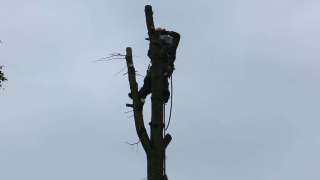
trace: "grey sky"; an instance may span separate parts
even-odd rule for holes
[[[255,0],[193,1],[174,1],[166,0],[156,1],[94,0],[90,1],[34,0],[0,0],[0,39],[4,42],[0,46],[0,61],[9,80],[0,93],[0,179],[11,180],[63,180],[142,179],[146,177],[145,156],[141,147],[136,149],[127,145],[126,141],[133,142],[137,141],[133,121],[127,118],[125,103],[129,102],[127,95],[129,88],[126,77],[116,73],[125,66],[124,62],[98,63],[92,62],[113,52],[124,52],[127,46],[133,47],[137,69],[143,74],[148,63],[146,34],[144,14],[144,4],[151,3],[154,7],[156,25],[181,32],[182,38],[178,51],[174,76],[174,107],[173,121],[169,130],[174,139],[168,150],[168,174],[170,179],[179,180],[201,179],[240,180],[318,180],[320,176],[318,168],[320,164],[320,121],[320,79],[319,47],[320,37],[320,2],[315,0],[279,0],[259,1]]]

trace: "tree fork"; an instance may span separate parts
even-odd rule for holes
[[[164,103],[163,98],[163,83],[165,80],[164,73],[163,69],[166,64],[162,63],[165,62],[163,58],[161,48],[156,44],[159,40],[159,34],[155,30],[153,18],[153,13],[151,5],[146,5],[145,8],[146,24],[150,41],[149,48],[153,53],[151,59],[152,63],[151,72],[151,91],[152,95],[151,99],[152,103],[152,112],[150,126],[150,139],[145,128],[143,117],[143,108],[139,98],[138,91],[138,86],[136,80],[136,75],[134,66],[132,58],[132,50],[129,46],[126,50],[126,59],[128,70],[128,76],[133,103],[134,104],[126,106],[133,107],[136,131],[140,141],[146,153],[147,157],[147,168],[148,180],[164,180],[166,176],[164,173],[165,150],[172,138],[168,133],[164,139],[163,135],[165,126],[163,120],[163,107]]]

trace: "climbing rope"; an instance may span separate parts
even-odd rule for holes
[[[171,122],[173,102],[173,82],[172,77],[171,75],[171,80],[170,84],[171,88],[171,95],[170,99],[171,97],[170,104],[170,109],[168,122],[163,132],[163,136],[164,138],[166,134],[166,130],[167,131],[169,127]],[[163,154],[164,152],[163,167],[163,172],[166,177],[166,157],[165,148]],[[167,104],[163,104],[163,124],[167,123],[166,122],[166,116],[165,109],[166,111],[165,105]]]
[[[165,128],[165,131],[167,131],[170,125],[171,121],[172,114],[173,104],[173,78],[172,75],[170,79],[171,79],[170,87],[171,85],[171,95],[170,100],[171,98],[170,103],[170,109],[168,122]]]
[[[163,160],[163,175],[166,175],[166,151],[167,150],[163,149],[163,157],[164,155]],[[163,104],[163,124],[165,124],[165,104]],[[163,133],[163,137],[165,137],[166,132],[165,131],[167,130],[164,130]]]

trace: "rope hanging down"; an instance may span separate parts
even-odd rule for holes
[[[163,174],[166,175],[166,151],[164,147],[163,150]],[[165,124],[165,104],[163,104],[163,124]],[[165,129],[163,132],[163,137],[165,137],[166,131]]]
[[[171,80],[170,84],[171,88],[171,93],[170,108],[169,117],[168,122],[163,132],[163,137],[165,137],[166,133],[166,132],[168,129],[170,125],[172,114],[173,97],[173,82],[172,77],[171,75]],[[166,177],[166,157],[165,148],[163,154],[164,152],[163,167],[164,165],[163,170],[163,172]],[[164,103],[163,108],[163,122],[165,125],[166,121],[166,116],[165,109],[166,111],[165,105]]]
[[[170,77],[171,81],[170,85],[171,87],[171,93],[170,108],[169,117],[168,122],[165,128],[165,131],[167,131],[170,125],[171,121],[172,114],[173,104],[173,78],[172,76]],[[164,117],[164,123],[165,121],[165,115]],[[164,110],[165,112],[165,107]]]

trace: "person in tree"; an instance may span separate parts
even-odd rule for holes
[[[165,76],[163,84],[164,91],[163,94],[163,98],[164,103],[167,103],[170,97],[169,84],[168,80],[171,76],[174,70],[175,69],[174,64],[176,58],[176,54],[177,48],[179,44],[180,38],[180,34],[176,32],[172,31],[168,31],[164,29],[160,28],[155,29],[159,35],[159,42],[156,44],[160,46],[162,54],[164,55],[165,64],[167,64],[164,71],[164,76]],[[152,69],[149,65],[146,75],[144,79],[144,83],[138,93],[140,99],[143,104],[145,100],[145,99],[151,92],[151,69]],[[149,47],[148,56],[151,60],[153,57],[153,53],[151,49]],[[130,92],[129,96],[132,100],[132,96]]]

